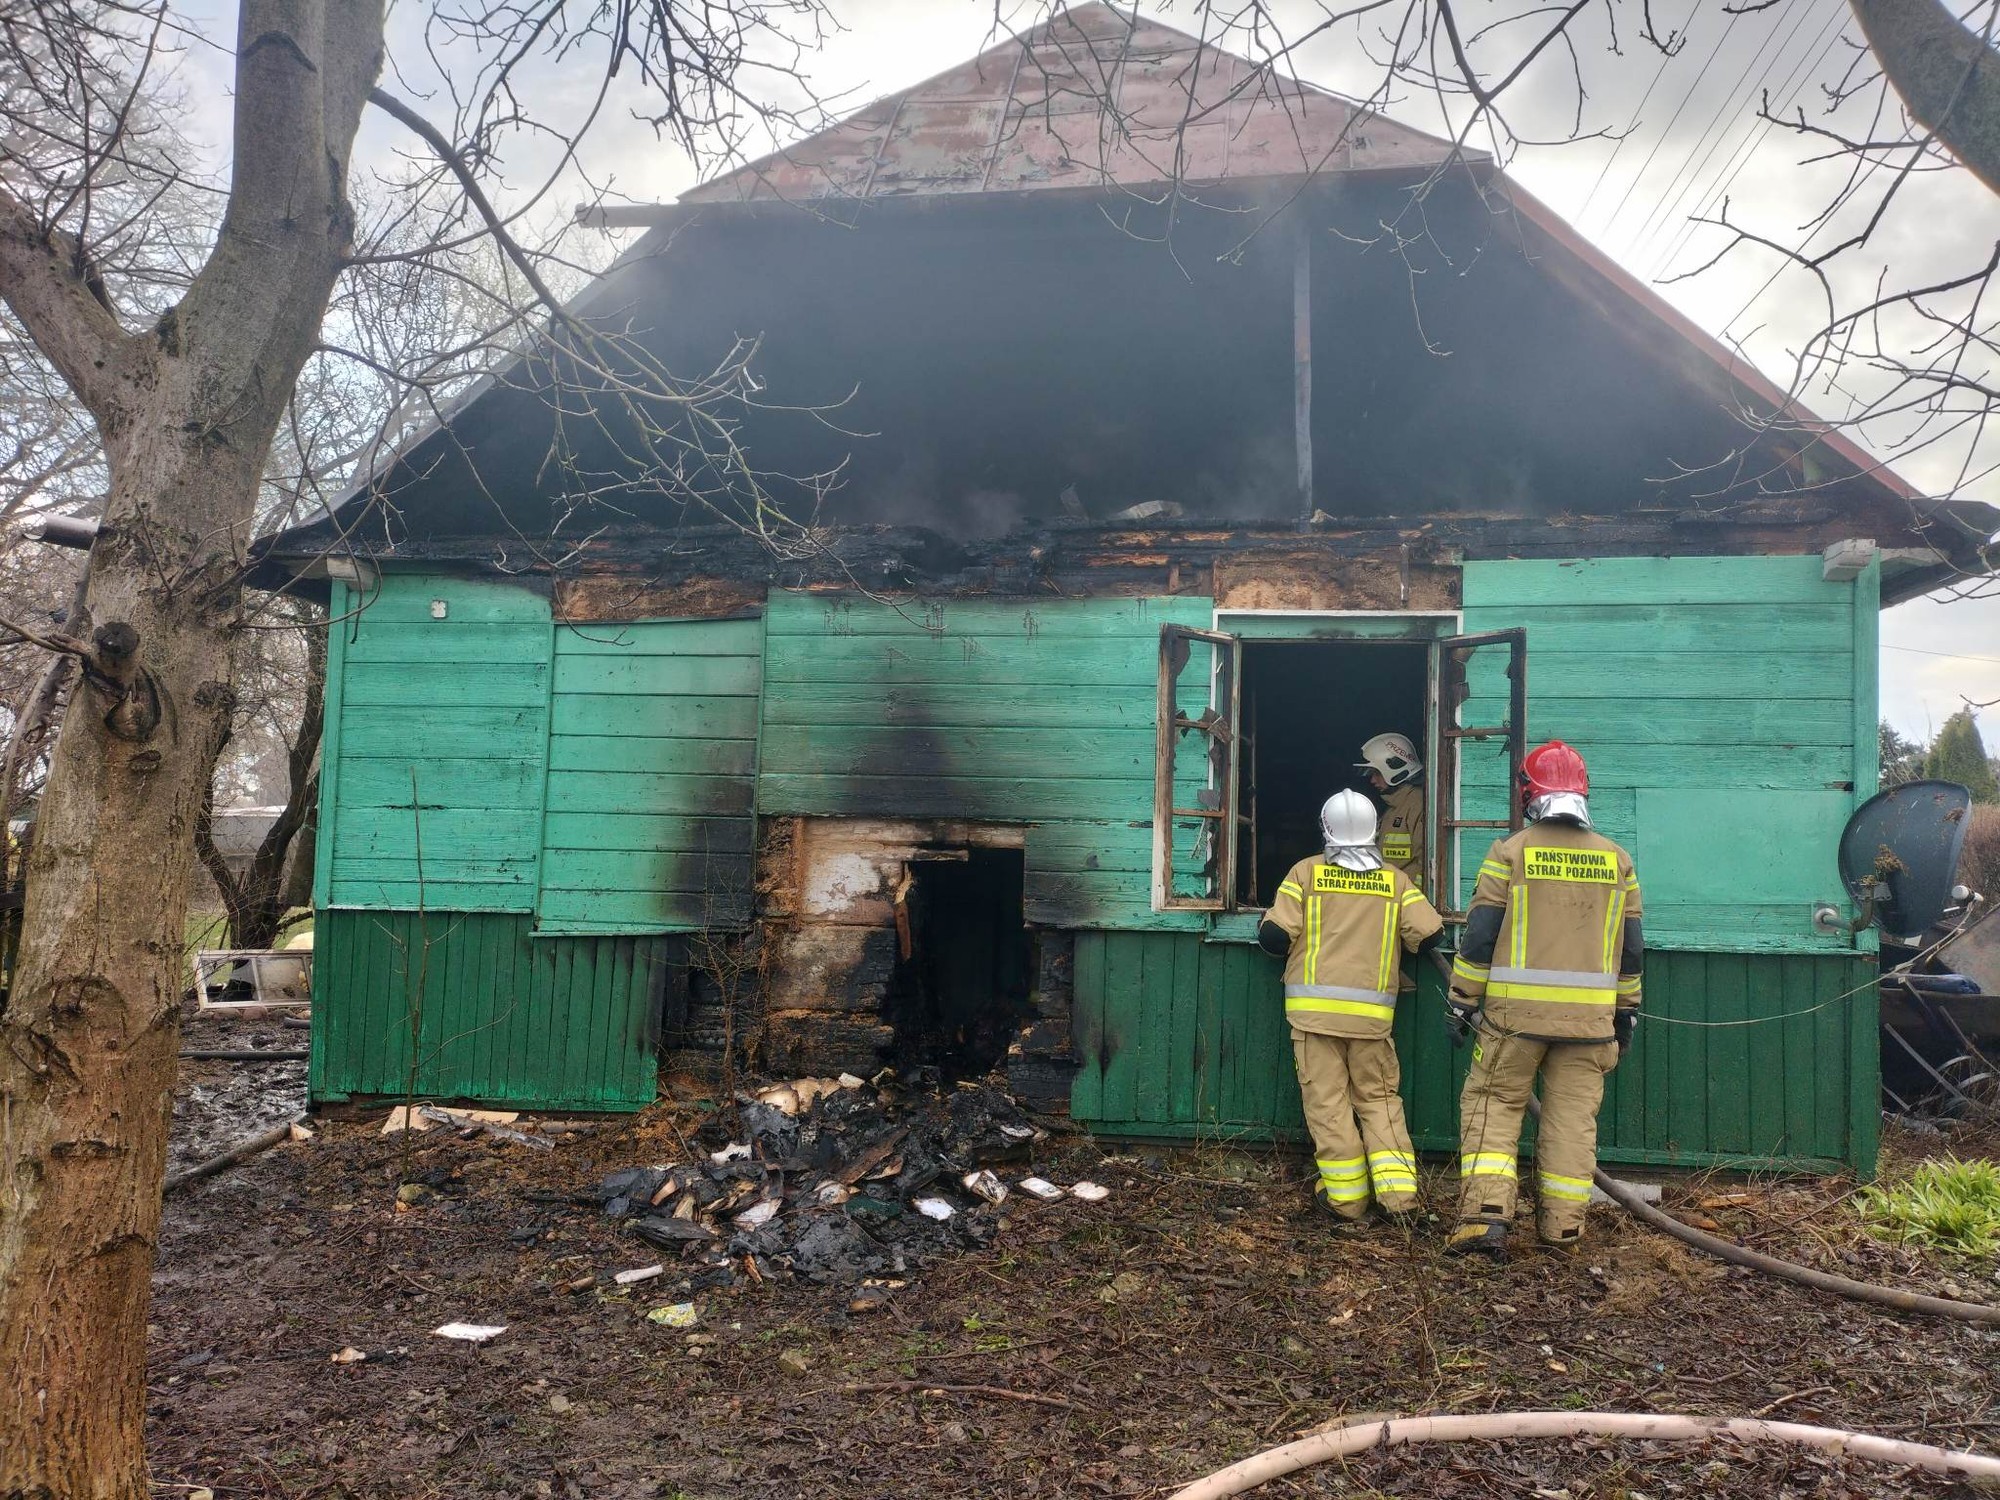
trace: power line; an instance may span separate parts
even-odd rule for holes
[[[1935,651],[1911,647],[1883,644],[1880,649],[1928,656],[1952,660],[2000,665],[2000,657],[1979,656]]]
[[[1694,79],[1671,115],[1644,161],[1602,227],[1599,238],[1608,240],[1610,231],[1622,214],[1639,182],[1646,175],[1676,124],[1718,56],[1727,33],[1726,25]]]
[[[1728,134],[1724,121],[1734,116],[1738,93],[1783,29],[1773,25],[1734,82],[1724,94],[1711,120],[1689,152],[1686,160],[1669,184],[1633,239],[1635,249],[1645,243],[1655,223],[1672,214]],[[1697,163],[1694,159],[1706,143],[1708,148]],[[1804,6],[1794,11],[1795,18],[1804,16]],[[1681,185],[1684,174],[1688,179],[1687,185]],[[1795,31],[1800,20],[1795,19],[1793,25]],[[1723,133],[1715,135],[1720,126]],[[1772,64],[1766,64],[1766,74]]]
[[[1634,111],[1631,124],[1617,139],[1612,150],[1574,217],[1574,221],[1580,224],[1590,208],[1610,169],[1615,163],[1625,144],[1637,130],[1648,102],[1677,53],[1663,51],[1659,65]],[[1697,0],[1689,13],[1688,24],[1692,24],[1694,17],[1699,11],[1702,0]]]
[[[1745,141],[1722,171],[1726,174],[1702,196],[1697,196],[1697,210],[1686,219],[1678,236],[1651,269],[1656,277],[1675,258],[1701,225],[1700,221],[1726,198],[1737,177],[1748,167],[1773,128],[1773,117],[1756,119]],[[1780,91],[1781,96],[1771,117],[1782,115],[1814,75],[1839,39],[1841,22],[1848,13],[1844,0],[1833,0],[1821,32],[1808,44]]]

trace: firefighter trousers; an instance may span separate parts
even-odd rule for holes
[[[1399,1211],[1413,1207],[1416,1200],[1416,1163],[1400,1095],[1400,1068],[1392,1039],[1339,1037],[1293,1030],[1292,1036],[1304,1114],[1314,1143],[1319,1193],[1342,1218],[1358,1218],[1365,1214],[1371,1194],[1386,1210]]]
[[[1596,1163],[1596,1130],[1605,1077],[1618,1062],[1616,1041],[1555,1043],[1488,1034],[1480,1037],[1460,1098],[1460,1214],[1461,1220],[1511,1222],[1517,1199],[1517,1155],[1526,1103],[1538,1072],[1541,1076],[1542,1116],[1537,1133],[1536,1156],[1542,1238],[1559,1244],[1581,1237]]]

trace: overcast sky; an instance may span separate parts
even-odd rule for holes
[[[1574,31],[1576,72],[1561,47],[1551,48],[1509,96],[1510,119],[1521,137],[1562,143],[1523,148],[1510,173],[1703,327],[1737,340],[1780,385],[1790,384],[1792,356],[1822,305],[1809,279],[1761,251],[1735,254],[1697,277],[1669,280],[1704,263],[1726,237],[1689,221],[1717,214],[1726,195],[1733,220],[1783,242],[1825,249],[1850,225],[1810,227],[1847,171],[1845,163],[1800,164],[1826,146],[1756,119],[1760,99],[1776,114],[1827,123],[1827,92],[1856,59],[1847,0],[1780,0],[1768,10],[1728,16],[1724,0],[1654,0],[1655,24],[1685,38],[1671,58],[1636,35],[1642,11],[1628,0],[1617,8],[1617,51],[1602,6],[1587,11]],[[995,0],[827,0],[838,28],[800,61],[814,91],[842,114],[957,63],[995,42]],[[1967,698],[2000,700],[2000,600],[1903,605],[1883,615],[1882,713],[1906,732],[1925,734]],[[1886,264],[1908,286],[1982,265],[2000,235],[2000,204],[1963,172],[1914,177],[1870,246],[1835,270],[1847,289],[1865,289]],[[581,159],[592,179],[635,201],[668,201],[698,180],[698,166],[630,116],[631,93],[603,114]],[[1385,11],[1306,41],[1292,56],[1303,79],[1357,97],[1375,91]],[[215,143],[228,140],[227,56],[191,38],[180,69],[191,130]],[[404,4],[392,11],[390,88],[440,111],[422,29],[431,8]],[[1943,442],[1914,454],[1896,446],[1908,431],[1880,428],[1863,435],[1919,488],[1937,493],[1961,485],[1969,445]],[[576,65],[527,73],[521,94],[539,113],[572,116],[589,106],[592,70]],[[372,114],[360,143],[363,168],[393,176],[408,139]],[[1290,39],[1305,35],[1336,5],[1310,0],[1269,0],[1268,11]],[[1809,398],[1822,416],[1844,415],[1849,391],[1868,389],[1868,372],[1856,364]],[[1437,134],[1445,127],[1436,99],[1412,94],[1391,102],[1391,116]],[[1144,5],[1141,14],[1199,33],[1205,16],[1194,0]],[[546,148],[518,139],[506,167],[512,184],[526,184],[546,165]],[[197,33],[226,37],[234,8],[210,3],[187,12]],[[1047,13],[1039,0],[998,0],[1005,23],[1024,27]],[[1869,135],[1868,98],[1830,120]],[[2000,483],[1976,477],[1961,493],[2000,503]],[[1520,31],[1488,38],[1491,59],[1517,49]],[[1582,140],[1576,140],[1577,72],[1583,77]],[[1984,717],[1989,738],[2000,731],[1999,708]],[[581,184],[553,196],[580,198]]]

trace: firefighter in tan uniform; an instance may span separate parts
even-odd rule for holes
[[[1457,1038],[1474,1031],[1478,1040],[1460,1101],[1460,1222],[1446,1246],[1451,1253],[1503,1254],[1517,1196],[1517,1150],[1526,1102],[1540,1072],[1542,1113],[1536,1147],[1541,1238],[1562,1247],[1582,1236],[1595,1165],[1597,1116],[1607,1076],[1630,1043],[1640,1003],[1643,950],[1640,889],[1628,852],[1590,827],[1586,763],[1575,749],[1554,740],[1530,752],[1522,766],[1527,828],[1494,843],[1483,863],[1451,976],[1452,1025]]]
[[[1369,782],[1383,802],[1378,841],[1384,863],[1396,868],[1421,889],[1424,883],[1426,800],[1420,778],[1423,768],[1413,743],[1404,734],[1386,733],[1372,737],[1361,746],[1362,760],[1355,768],[1367,771]]]
[[[1442,920],[1405,875],[1385,865],[1376,844],[1376,811],[1363,794],[1343,790],[1321,809],[1324,854],[1298,862],[1283,880],[1258,934],[1261,946],[1285,959],[1284,992],[1305,1116],[1313,1139],[1318,1170],[1315,1199],[1345,1225],[1364,1219],[1371,1196],[1393,1218],[1415,1209],[1416,1163],[1399,1093],[1400,1073],[1392,1036],[1401,955],[1436,943]]]

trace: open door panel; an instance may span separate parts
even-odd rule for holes
[[[1433,785],[1437,804],[1436,835],[1430,842],[1428,876],[1435,906],[1448,922],[1463,922],[1471,883],[1461,884],[1460,871],[1468,861],[1474,870],[1490,839],[1522,827],[1522,813],[1517,790],[1526,747],[1527,642],[1525,629],[1519,628],[1439,639],[1437,713],[1433,742],[1439,748]],[[1459,848],[1461,831],[1474,834],[1463,851]]]
[[[1237,637],[1225,633],[1164,624],[1161,628],[1156,729],[1153,907],[1157,910],[1219,911],[1226,909],[1233,886],[1237,829],[1237,758],[1241,652]]]

